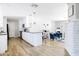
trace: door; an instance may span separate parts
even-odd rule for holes
[[[9,26],[9,37],[15,37],[15,25],[16,27],[15,23],[16,22],[10,21],[8,22]]]

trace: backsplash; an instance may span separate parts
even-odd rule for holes
[[[3,32],[3,27],[0,27],[0,32]]]

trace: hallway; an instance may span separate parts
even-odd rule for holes
[[[10,38],[9,42],[8,51],[5,51],[7,52],[2,55],[7,56],[69,56],[69,55],[65,49],[64,50],[63,46],[61,46],[58,42],[54,41],[47,40],[46,45],[43,41],[43,45],[41,46],[33,47],[24,41],[18,38]]]

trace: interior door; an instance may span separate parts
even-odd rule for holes
[[[16,34],[15,36],[16,32],[16,26],[15,22],[11,21],[8,22],[9,26],[9,37],[16,37]]]

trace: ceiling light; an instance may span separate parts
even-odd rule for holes
[[[38,5],[33,3],[31,6],[35,8],[39,7],[38,6]]]

